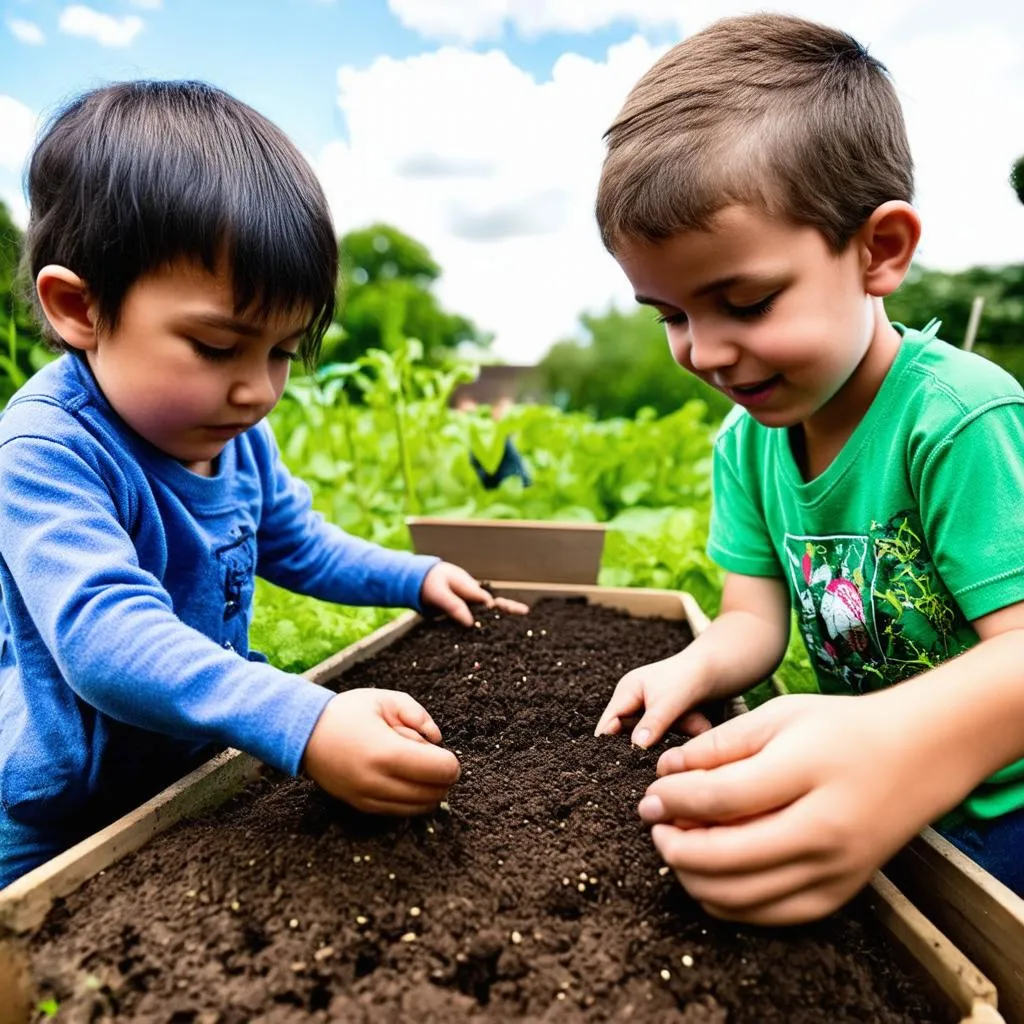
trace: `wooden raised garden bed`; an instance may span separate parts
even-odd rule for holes
[[[229,750],[123,819],[0,891],[0,1023],[42,1019],[40,1000],[62,1021],[141,1020],[232,1024],[243,1021],[513,1020],[761,1021],[1001,1021],[996,1001],[1006,995],[881,874],[855,905],[817,926],[779,931],[737,928],[705,917],[665,873],[635,814],[635,802],[653,774],[657,753],[634,750],[625,738],[592,738],[593,724],[617,676],[636,661],[667,655],[707,622],[688,594],[505,582],[495,591],[530,602],[572,595],[589,601],[543,603],[526,619],[479,612],[476,630],[405,616],[306,673],[323,684],[396,686],[408,690],[429,708],[465,767],[446,807],[424,820],[394,821],[364,817],[325,797],[310,782],[272,777],[249,756]],[[1002,941],[1020,942],[1010,912]]]

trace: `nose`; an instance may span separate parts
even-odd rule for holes
[[[279,396],[279,390],[273,375],[272,368],[266,365],[244,368],[237,376],[230,387],[229,398],[231,404],[242,407],[273,407]]]
[[[721,327],[713,324],[700,324],[691,319],[686,324],[677,337],[670,334],[669,341],[673,357],[683,367],[699,373],[710,373],[734,365],[739,359],[739,348],[725,336]]]

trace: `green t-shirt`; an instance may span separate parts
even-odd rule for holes
[[[943,662],[978,642],[970,621],[1024,599],[1024,389],[995,364],[936,339],[936,323],[921,331],[906,330],[898,354],[870,408],[830,466],[813,480],[804,481],[792,452],[787,429],[763,427],[739,407],[729,414],[714,444],[713,515],[707,553],[728,571],[746,575],[784,577],[822,693],[863,693],[891,685]],[[1002,770],[975,790],[962,807],[973,817],[994,817],[1024,805],[1023,760]]]

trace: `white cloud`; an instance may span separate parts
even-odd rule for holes
[[[723,16],[763,10],[766,4],[757,0],[693,0],[685,4],[675,0],[486,0],[467,3],[463,0],[387,0],[390,9],[404,26],[429,38],[467,43],[499,38],[508,26],[529,39],[548,32],[584,33],[602,29],[616,22],[632,25],[640,29],[670,29],[682,37]],[[923,6],[926,0],[865,0],[854,6],[843,0],[793,0],[785,6],[787,12],[827,22],[832,21],[855,33],[863,31],[869,38],[906,18],[912,11]]]
[[[498,51],[482,54],[451,48],[402,60],[382,58],[365,70],[339,69],[339,103],[347,118],[349,140],[328,145],[316,163],[341,232],[379,220],[394,224],[426,244],[444,269],[438,293],[449,308],[473,317],[483,329],[497,332],[496,349],[510,361],[532,361],[559,338],[575,333],[580,311],[605,304],[615,294],[623,305],[631,299],[625,280],[601,245],[593,218],[593,203],[603,150],[602,135],[632,83],[660,52],[639,36],[612,49],[602,63],[567,53],[557,61],[549,81],[538,82]]]
[[[37,116],[31,109],[9,95],[0,95],[0,167],[20,173],[34,142],[37,126]]]
[[[129,0],[130,4],[143,9],[154,10],[160,9],[162,6],[162,0]]]
[[[7,24],[10,31],[19,41],[28,45],[42,45],[45,41],[44,33],[35,23],[22,19],[12,17],[8,19]]]
[[[65,8],[61,13],[58,24],[59,30],[67,34],[91,38],[102,45],[109,47],[127,47],[143,28],[143,21],[139,16],[129,15],[119,18],[98,12],[84,5],[72,5]]]

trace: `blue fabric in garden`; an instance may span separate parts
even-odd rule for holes
[[[313,512],[308,488],[284,468],[270,427],[263,422],[227,444],[210,478],[194,474],[135,434],[108,405],[84,360],[66,354],[42,370],[12,398],[0,421],[0,886],[40,860],[128,809],[220,747],[237,746],[286,773],[298,773],[308,738],[331,693],[307,680],[275,669],[248,648],[248,632],[256,574],[289,590],[344,604],[418,607],[423,578],[438,559],[392,551],[351,536]]]
[[[1019,896],[1024,897],[1024,809],[1018,809],[1000,817],[992,819],[967,819],[948,829],[937,826],[944,836],[958,848],[1015,892]]]

